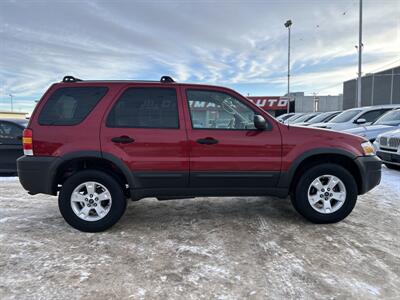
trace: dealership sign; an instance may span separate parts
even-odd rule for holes
[[[246,97],[251,101],[261,108],[267,111],[270,110],[286,110],[288,101],[287,98],[282,98],[278,96],[261,96],[259,97]],[[189,105],[192,109],[199,110],[205,110],[211,108],[220,109],[220,106],[217,106],[215,102],[201,101],[197,101],[189,100]]]
[[[265,110],[282,110],[287,109],[287,107],[288,99],[279,97],[280,96],[262,96],[258,97],[246,97],[254,103],[259,107]]]

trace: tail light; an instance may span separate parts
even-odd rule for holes
[[[33,133],[31,129],[24,129],[23,134],[23,149],[24,155],[31,156],[33,156],[33,143],[32,139]]]

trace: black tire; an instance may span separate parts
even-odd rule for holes
[[[68,178],[63,184],[58,199],[59,209],[66,222],[73,227],[81,231],[88,232],[98,232],[106,230],[113,226],[122,216],[126,208],[126,199],[121,186],[117,181],[107,174],[103,172],[95,170],[85,170],[77,173]],[[72,209],[70,199],[75,188],[86,181],[94,181],[99,183],[106,187],[111,195],[112,198],[112,202],[109,213],[101,219],[96,221],[85,221],[77,216]]]
[[[393,164],[385,163],[385,166],[390,169],[396,170],[400,170],[400,166]]]
[[[291,198],[292,203],[297,212],[310,221],[318,224],[333,223],[341,221],[350,214],[356,204],[358,192],[357,184],[351,173],[341,166],[335,164],[328,163],[317,165],[305,171],[298,180]],[[319,212],[312,207],[308,200],[308,189],[314,179],[315,179],[323,175],[334,175],[342,181],[346,189],[346,198],[342,206],[335,212],[328,214],[324,214]]]

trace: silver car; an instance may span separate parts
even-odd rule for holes
[[[276,118],[279,122],[283,123],[286,120],[295,115],[295,113],[286,113],[277,117]]]
[[[376,137],[380,134],[400,128],[400,109],[395,109],[397,110],[390,111],[385,114],[369,126],[363,126],[346,130],[344,132],[353,134],[358,135],[364,137],[372,142],[375,141]]]
[[[312,124],[311,127],[324,128],[337,131],[341,131],[371,124],[384,114],[389,111],[396,108],[400,108],[400,105],[382,105],[378,106],[374,106],[355,108],[346,110],[339,114],[327,123],[322,123]]]
[[[375,150],[377,155],[383,162],[388,168],[400,170],[400,128],[395,130],[391,131],[378,135],[374,143]]]
[[[320,114],[320,112],[313,112],[309,113],[306,113],[295,120],[288,123],[294,125],[301,124],[310,120]]]
[[[293,122],[297,119],[304,115],[306,113],[295,113],[295,114],[283,121],[283,123],[287,125],[288,124],[292,123]]]
[[[299,123],[297,121],[296,126],[308,126],[319,123],[326,123],[328,122],[335,117],[340,113],[342,112],[338,111],[332,111],[330,112],[323,112],[313,117],[312,118],[305,122]]]

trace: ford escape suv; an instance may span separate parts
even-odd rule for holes
[[[358,195],[363,194],[379,184],[381,176],[381,160],[375,156],[373,146],[364,138],[322,129],[289,126],[282,124],[241,95],[230,89],[216,86],[177,83],[165,75],[158,81],[83,81],[67,75],[63,81],[52,85],[40,100],[23,134],[24,156],[17,160],[20,183],[31,194],[41,193],[58,196],[58,203],[61,214],[70,225],[82,231],[95,232],[104,230],[115,224],[124,213],[127,199],[138,200],[147,197],[156,197],[160,200],[206,196],[257,196],[270,195],[284,198],[290,195],[294,208],[309,221],[316,223],[333,223],[343,219],[353,210]]]

